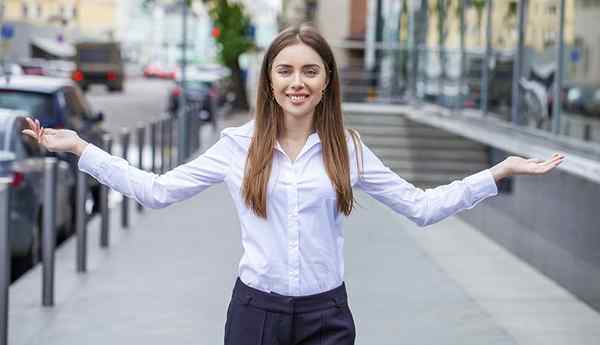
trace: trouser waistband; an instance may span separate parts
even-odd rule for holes
[[[261,309],[274,312],[291,314],[298,313],[304,313],[321,310],[333,307],[340,307],[347,303],[347,295],[344,282],[338,287],[318,294],[303,296],[286,296],[274,293],[268,293],[251,287],[245,284],[238,277],[234,287],[232,299],[242,304],[249,304]]]

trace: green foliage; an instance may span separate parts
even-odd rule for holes
[[[231,3],[227,0],[211,0],[210,16],[213,22],[213,26],[219,30],[220,34],[215,39],[220,49],[219,56],[222,62],[229,67],[237,66],[239,56],[254,47],[253,42],[246,36],[246,31],[250,24],[250,19],[244,12],[243,5],[239,3]]]

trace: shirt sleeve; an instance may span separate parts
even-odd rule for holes
[[[147,208],[162,208],[179,201],[189,198],[213,185],[224,181],[229,171],[231,153],[230,138],[223,136],[220,140],[201,155],[188,163],[179,166],[161,175],[144,171],[132,166],[124,159],[110,154],[91,144],[87,145],[78,162],[79,169],[95,178],[101,183],[135,200]]]
[[[363,154],[363,171],[358,180],[357,187],[361,189],[396,212],[405,216],[420,226],[426,226],[437,222],[466,209],[471,209],[486,198],[497,195],[498,191],[495,180],[489,169],[484,170],[460,180],[453,181],[452,183],[425,190],[416,187],[400,177],[386,166],[382,162],[366,145],[362,144]]]

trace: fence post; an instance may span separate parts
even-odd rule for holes
[[[108,202],[109,196],[109,188],[104,185],[100,185],[100,197],[99,195],[100,203],[101,222],[100,241],[100,246],[104,248],[109,246],[110,217],[110,211]],[[111,135],[105,134],[102,139],[102,145],[106,152],[112,153],[112,147],[113,141]]]
[[[129,228],[129,200],[124,194],[122,199],[121,224],[124,229]],[[130,133],[127,128],[123,128],[121,131],[122,156],[123,159],[128,160],[129,143],[130,139]]]
[[[44,176],[43,211],[42,248],[42,306],[54,306],[54,268],[56,232],[56,199],[57,169],[58,163],[57,159],[48,157],[44,161]]]
[[[11,260],[9,236],[8,232],[9,222],[9,216],[10,184],[12,181],[12,165],[15,158],[14,154],[4,151],[0,153],[0,251],[1,255],[0,264],[0,314],[0,345],[8,345],[8,320],[9,298],[9,288],[11,277]]]
[[[88,190],[87,181],[87,177],[85,173],[79,170],[77,173],[76,198],[76,268],[77,272],[86,272],[87,246],[87,235],[86,224],[87,222],[85,208],[86,198]]]
[[[142,170],[144,169],[143,162],[143,157],[145,138],[145,130],[144,125],[140,124],[137,129],[136,138],[137,136],[138,152],[138,168]],[[137,202],[137,208],[138,212],[142,212],[143,208],[141,204]]]
[[[165,120],[161,119],[159,123],[160,125],[160,158],[161,156],[160,163],[160,172],[161,174],[165,172],[166,164],[166,158],[165,149],[167,144],[166,141],[166,127]]]
[[[150,135],[151,157],[151,171],[155,173],[156,173],[156,150],[157,128],[157,123],[153,121],[150,125]]]
[[[167,128],[168,132],[167,137],[167,150],[168,154],[167,169],[168,170],[172,169],[173,163],[173,151],[172,147],[173,139],[173,132],[172,120],[170,117],[166,119]]]

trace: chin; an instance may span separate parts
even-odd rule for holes
[[[306,117],[311,117],[314,112],[315,108],[313,107],[314,108],[304,109],[284,108],[284,113],[297,119],[300,119]]]

